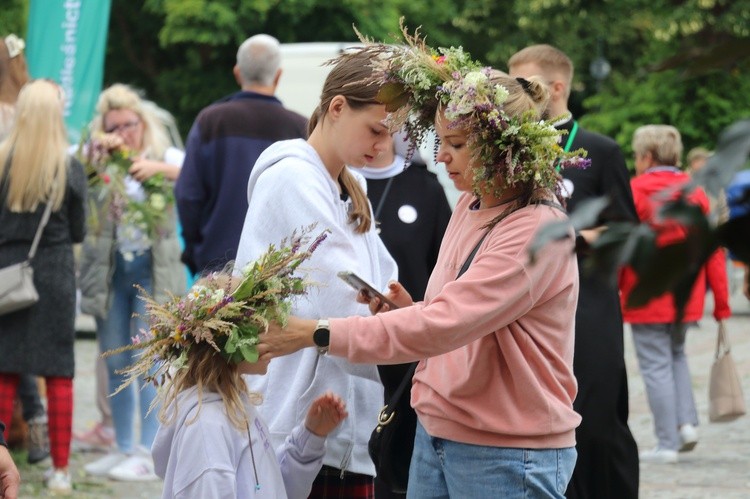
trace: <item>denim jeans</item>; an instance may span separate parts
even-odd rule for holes
[[[144,302],[138,298],[139,291],[133,286],[137,284],[148,292],[152,293],[152,259],[150,251],[135,255],[131,258],[126,258],[116,250],[114,271],[111,285],[112,305],[106,317],[97,319],[97,333],[101,351],[104,352],[130,344],[132,338],[142,329],[147,329],[148,325],[144,319],[146,311]],[[148,414],[149,408],[157,393],[156,388],[150,383],[145,383],[143,379],[110,397],[112,416],[117,444],[120,451],[127,453],[132,451],[134,444],[135,400],[139,398],[140,414],[140,444],[149,450],[158,428],[157,409]],[[125,375],[116,372],[133,364],[140,352],[133,350],[113,355],[105,358],[109,379],[109,394],[114,393],[126,379]]]
[[[574,447],[559,449],[529,449],[494,447],[461,443],[429,436],[418,421],[412,459],[410,468],[407,498],[412,499],[443,498],[464,498],[468,499],[487,498],[522,499],[549,498],[562,498],[572,475],[577,455]]]

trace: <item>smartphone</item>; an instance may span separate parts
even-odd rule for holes
[[[375,297],[379,298],[381,302],[387,304],[392,311],[399,307],[363,279],[351,271],[341,271],[336,275],[356,290],[364,292],[368,299]]]

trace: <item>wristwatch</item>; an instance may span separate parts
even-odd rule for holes
[[[315,344],[320,355],[324,355],[328,353],[330,341],[330,330],[329,321],[325,319],[318,320],[316,328],[313,334],[313,341]]]

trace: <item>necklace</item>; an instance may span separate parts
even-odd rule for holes
[[[390,177],[378,202],[377,207],[374,212],[374,216],[373,217],[377,226],[376,230],[379,235],[381,231],[379,220],[379,217],[383,207],[386,198],[392,185],[393,179],[396,177]]]
[[[259,483],[257,470],[252,442],[250,432],[249,422],[246,420],[246,426],[251,457],[252,464],[253,468],[255,483],[256,483],[255,488],[256,491],[260,490],[261,487]]]

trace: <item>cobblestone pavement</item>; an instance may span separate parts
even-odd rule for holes
[[[680,463],[668,465],[641,464],[641,499],[693,499],[714,497],[718,499],[750,498],[750,415],[729,423],[708,423],[707,410],[707,391],[708,375],[714,352],[716,327],[715,322],[708,312],[698,327],[690,330],[687,340],[687,347],[697,405],[701,419],[699,444],[693,452],[680,454]],[[74,498],[136,499],[161,497],[161,483],[120,483],[102,479],[86,477],[83,472],[83,465],[99,456],[98,454],[74,454],[70,461],[75,483]],[[94,401],[94,363],[97,345],[90,339],[81,339],[76,342],[76,363],[74,429],[84,430],[97,422],[98,414]],[[630,425],[640,448],[644,450],[655,446],[651,417],[645,397],[643,382],[638,371],[630,331],[626,328],[625,344],[630,393]],[[734,316],[726,323],[734,354],[750,408],[750,304],[739,292],[732,297]],[[22,470],[24,484],[21,497],[46,497],[41,485],[43,468],[24,466]]]
[[[680,462],[676,464],[640,464],[640,499],[701,499],[705,498],[728,499],[750,498],[750,414],[729,423],[709,423],[708,418],[708,377],[714,353],[717,327],[715,321],[710,314],[712,310],[712,298],[707,296],[707,313],[698,327],[689,330],[686,345],[693,383],[695,397],[701,423],[699,427],[699,443],[693,452],[679,454]],[[652,448],[657,443],[653,431],[653,422],[647,403],[642,379],[638,371],[630,331],[626,329],[625,343],[630,395],[630,426],[641,450]],[[732,296],[731,302],[734,315],[726,324],[732,347],[732,353],[742,381],[747,407],[750,408],[750,303],[738,292]]]

